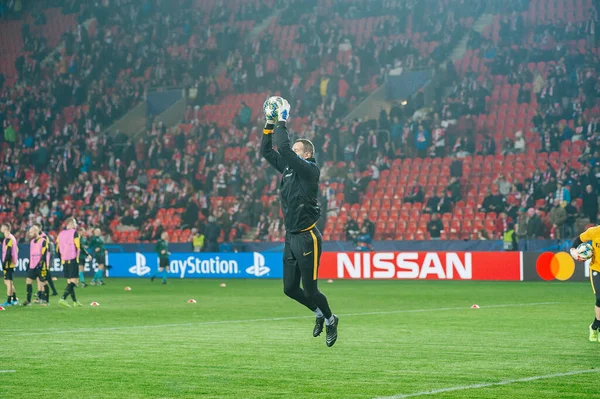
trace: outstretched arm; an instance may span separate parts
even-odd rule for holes
[[[267,123],[263,131],[263,135],[261,143],[261,154],[275,169],[281,173],[285,170],[286,164],[279,152],[273,149],[272,141],[274,125]]]

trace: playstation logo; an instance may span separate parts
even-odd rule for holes
[[[138,276],[143,276],[147,274],[151,271],[151,269],[146,263],[146,257],[141,253],[136,253],[136,264],[133,266],[129,268],[129,272]]]
[[[260,277],[266,275],[270,272],[270,268],[265,265],[265,256],[260,253],[254,252],[254,264],[246,269],[246,273],[253,276]]]

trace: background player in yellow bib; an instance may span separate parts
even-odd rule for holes
[[[591,259],[590,268],[590,281],[596,298],[595,307],[595,318],[593,322],[589,327],[589,340],[597,342],[598,340],[598,332],[600,329],[600,250],[600,226],[596,226],[588,229],[576,238],[570,251],[572,257],[576,260],[582,262],[586,261],[578,253],[577,249],[581,244],[586,242],[591,241],[593,254]]]

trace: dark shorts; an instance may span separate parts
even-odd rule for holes
[[[86,257],[84,257],[79,259],[78,259],[77,263],[79,268],[84,267],[86,263]]]
[[[159,258],[159,267],[164,268],[170,267],[169,266],[170,262],[168,258]]]
[[[46,281],[47,277],[47,268],[48,267],[44,266],[43,267],[38,265],[37,267],[32,269],[30,267],[27,272],[27,278],[34,280],[38,279],[43,282]]]
[[[104,253],[101,255],[96,255],[94,256],[94,260],[95,260],[97,264],[101,265],[105,265],[106,261],[106,257],[105,257]]]
[[[63,264],[64,273],[64,277],[68,279],[78,278],[79,276],[79,265],[77,261],[78,260],[68,260],[70,261],[65,261]]]
[[[4,280],[11,281],[13,280],[13,275],[14,269],[12,268],[4,268],[3,271]]]

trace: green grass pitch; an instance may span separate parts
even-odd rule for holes
[[[516,283],[421,281],[338,281],[320,284],[340,318],[339,339],[334,348],[325,347],[324,336],[312,338],[313,319],[311,313],[283,295],[281,281],[251,280],[227,281],[227,288],[220,288],[218,280],[172,280],[165,286],[145,280],[108,279],[107,285],[76,290],[84,308],[60,309],[54,296],[52,307],[10,308],[0,313],[0,398],[50,397],[55,398],[361,398],[403,397],[444,398],[583,398],[598,397],[600,343],[588,342],[588,326],[592,319],[594,298],[588,283]],[[18,295],[24,299],[24,279],[15,281]],[[64,280],[57,281],[57,288],[64,288]],[[100,303],[99,307],[88,306],[93,300]],[[470,309],[475,302],[481,309]],[[186,303],[193,297],[197,304]]]

